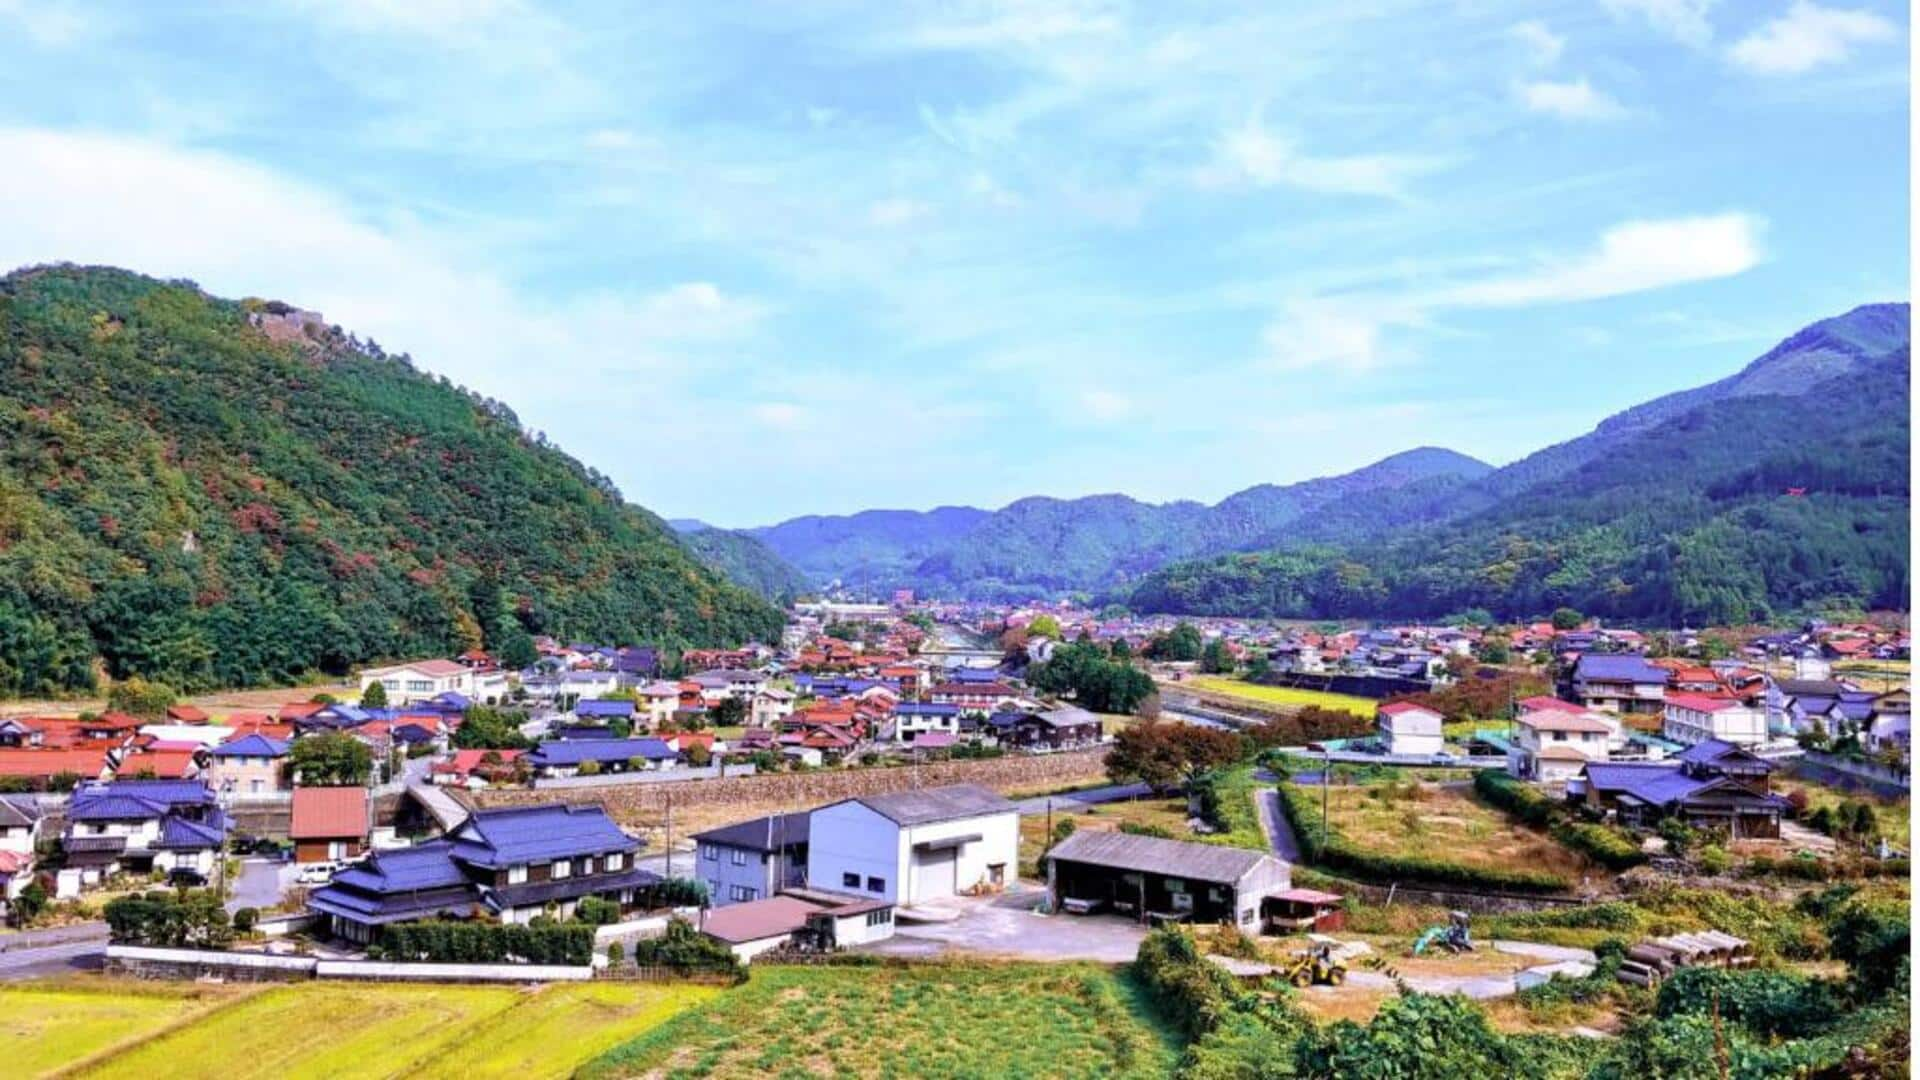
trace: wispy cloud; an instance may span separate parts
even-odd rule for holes
[[[1735,65],[1757,74],[1771,76],[1797,75],[1820,67],[1847,61],[1856,46],[1891,42],[1899,39],[1900,31],[1891,21],[1872,11],[1828,8],[1803,0],[1797,0],[1786,13],[1770,21],[1733,44],[1727,54]]]
[[[1287,186],[1315,192],[1395,198],[1404,198],[1409,181],[1444,167],[1447,162],[1432,156],[1397,153],[1375,153],[1352,155],[1315,155],[1302,150],[1295,139],[1269,130],[1257,112],[1244,123],[1220,135],[1213,160],[1195,173],[1195,181],[1202,187],[1252,186],[1257,187]]]
[[[1710,43],[1714,32],[1708,16],[1716,0],[1602,0],[1602,6],[1617,17],[1642,20],[1662,35],[1689,46],[1700,47]]]
[[[1516,92],[1524,106],[1531,111],[1557,116],[1564,119],[1590,121],[1615,119],[1625,115],[1625,108],[1603,91],[1596,90],[1586,78],[1568,81],[1538,80],[1517,84]]]
[[[1566,44],[1566,38],[1550,29],[1545,23],[1539,20],[1526,20],[1509,27],[1508,34],[1524,48],[1531,63],[1540,67],[1552,66],[1563,54]]]
[[[1750,270],[1761,262],[1763,222],[1751,214],[1731,212],[1697,217],[1625,222],[1603,231],[1594,250],[1575,255],[1541,257],[1515,269],[1394,291],[1290,298],[1261,334],[1262,354],[1270,366],[1282,369],[1318,368],[1362,373],[1411,355],[1395,345],[1392,332],[1425,326],[1448,311],[1503,309],[1593,301],[1733,276]]]

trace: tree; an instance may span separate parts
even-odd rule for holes
[[[454,733],[452,743],[456,749],[525,749],[532,746],[532,742],[519,729],[526,718],[524,713],[505,711],[485,706],[473,706],[468,709],[461,725]]]
[[[1499,665],[1509,663],[1512,658],[1508,641],[1503,638],[1495,636],[1489,636],[1483,639],[1480,649],[1480,657],[1486,663]]]
[[[1200,773],[1237,762],[1243,755],[1246,745],[1239,736],[1229,731],[1180,722],[1151,720],[1135,724],[1119,732],[1105,760],[1107,774],[1117,782],[1143,781],[1157,790],[1165,790],[1189,782]]]
[[[1050,614],[1044,613],[1034,617],[1027,625],[1026,629],[1028,637],[1043,637],[1058,641],[1062,640],[1063,636],[1062,628],[1057,618]]]
[[[1204,646],[1200,660],[1200,667],[1203,672],[1215,674],[1227,674],[1233,672],[1236,667],[1235,660],[1223,639],[1213,639]]]
[[[377,680],[370,683],[361,695],[359,703],[361,707],[371,709],[385,709],[388,704],[388,697],[384,684]]]
[[[1563,606],[1554,610],[1550,617],[1550,623],[1555,630],[1568,631],[1578,629],[1584,621],[1583,615],[1575,609]]]
[[[135,676],[111,686],[107,695],[108,710],[129,714],[142,719],[157,720],[164,716],[166,711],[177,699],[177,692],[166,683],[149,681],[139,676]]]
[[[503,636],[498,651],[498,658],[502,667],[510,671],[520,671],[532,667],[538,660],[538,652],[531,635],[516,624],[508,629]]]
[[[366,784],[373,770],[372,751],[355,737],[342,733],[326,733],[297,738],[288,754],[290,771],[297,784],[316,786],[354,786]]]
[[[24,927],[32,925],[46,909],[49,898],[46,890],[36,878],[27,884],[11,904],[11,916],[16,925]]]
[[[1200,659],[1204,642],[1199,630],[1190,623],[1182,621],[1169,631],[1154,637],[1147,645],[1147,655],[1153,659],[1171,662],[1192,662]]]
[[[743,699],[729,695],[709,710],[709,718],[715,727],[730,727],[744,725],[748,710],[747,704]]]
[[[1132,654],[1131,647],[1124,637],[1115,637],[1109,645],[1109,655],[1113,660],[1123,662],[1130,661]]]

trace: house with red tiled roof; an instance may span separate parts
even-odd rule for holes
[[[519,776],[520,770],[519,760],[526,751],[518,749],[489,750],[485,749],[465,749],[456,751],[450,760],[433,763],[430,768],[430,779],[435,784],[475,788],[494,783],[511,782]]]
[[[0,776],[17,777],[43,789],[62,779],[99,780],[112,776],[112,761],[110,749],[98,745],[88,748],[62,749],[46,748],[24,749],[0,749]]]
[[[156,743],[152,746],[127,754],[121,760],[114,775],[123,779],[183,780],[198,777],[203,769],[205,760],[203,748],[159,748],[165,744]]]
[[[305,864],[355,859],[369,849],[371,822],[367,789],[357,786],[337,787],[298,787],[294,789],[289,834],[295,845],[295,862]]]

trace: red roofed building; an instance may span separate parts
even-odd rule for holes
[[[173,722],[187,724],[203,724],[209,722],[209,714],[195,706],[184,704],[177,704],[167,708],[166,713],[168,719]]]
[[[1444,746],[1442,714],[1412,702],[1396,702],[1379,707],[1377,714],[1377,728],[1388,753],[1429,758],[1441,752]]]
[[[110,774],[109,750],[101,747],[82,749],[0,749],[0,776],[21,777],[43,787],[57,777],[73,776],[85,780],[106,779]]]
[[[1665,738],[1690,746],[1708,740],[1717,740],[1740,746],[1748,746],[1764,742],[1768,737],[1765,709],[1730,696],[1684,693],[1674,693],[1665,697],[1662,733]]]
[[[199,776],[203,766],[201,749],[159,749],[160,743],[140,752],[125,755],[114,774],[121,779],[140,779],[147,778],[169,780],[191,779]]]
[[[485,749],[456,750],[451,760],[435,763],[430,767],[431,781],[436,784],[473,787],[493,783],[511,782],[519,777],[521,769],[518,763],[525,751],[518,749],[489,750]]]
[[[293,791],[290,837],[294,842],[296,862],[305,864],[357,858],[368,849],[371,824],[367,791],[362,786],[346,787],[299,787]]]

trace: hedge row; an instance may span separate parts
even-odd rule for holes
[[[1386,855],[1361,849],[1334,830],[1331,836],[1323,836],[1322,821],[1309,793],[1291,784],[1280,786],[1281,801],[1304,853],[1315,863],[1366,879],[1537,893],[1566,892],[1571,884],[1562,876],[1546,872],[1473,867],[1436,858]]]
[[[1557,803],[1537,787],[1516,779],[1499,769],[1482,769],[1474,775],[1474,792],[1485,802],[1502,810],[1522,824],[1537,827],[1547,827],[1556,841],[1615,871],[1625,870],[1645,862],[1647,857],[1631,839],[1616,829],[1597,824],[1568,820]]]
[[[385,926],[376,945],[377,958],[395,961],[449,963],[522,963],[544,965],[583,966],[592,962],[594,927],[580,924],[537,926],[430,920]]]

